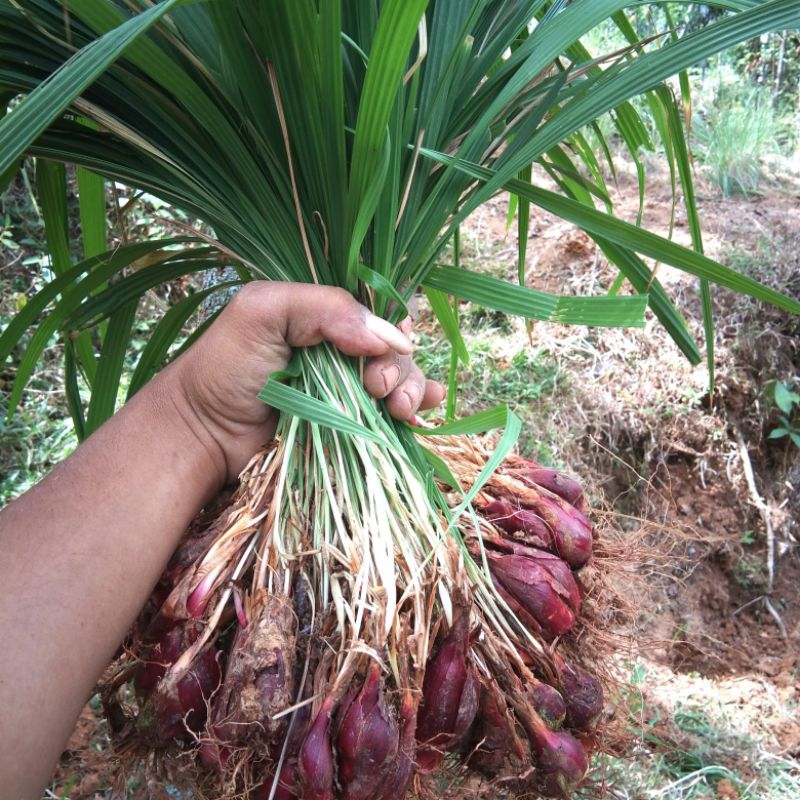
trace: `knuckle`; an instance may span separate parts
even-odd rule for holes
[[[263,289],[260,281],[252,281],[243,285],[230,302],[229,306],[237,313],[249,315],[255,312],[258,307],[263,304]]]

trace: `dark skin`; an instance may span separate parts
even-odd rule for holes
[[[249,460],[274,434],[278,414],[256,398],[267,376],[287,365],[292,349],[328,341],[347,355],[370,358],[364,372],[365,388],[401,420],[441,402],[445,389],[424,377],[412,361],[408,319],[398,329],[372,315],[344,290],[307,285],[255,282],[244,287],[199,341],[151,382],[38,485],[0,511],[0,642],[0,797],[18,800],[40,797],[83,705],[144,603],[192,517],[227,483],[234,481]]]

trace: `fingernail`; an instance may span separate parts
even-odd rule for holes
[[[384,381],[384,390],[387,395],[396,386],[400,378],[400,368],[396,365],[392,365],[382,370],[381,374]]]
[[[419,390],[415,387],[411,387],[403,390],[403,394],[405,395],[409,402],[412,408],[416,408],[419,404],[420,398],[420,394]]]
[[[414,350],[414,346],[408,338],[397,328],[387,321],[371,313],[368,313],[365,322],[366,328],[397,352],[404,355],[410,355]]]

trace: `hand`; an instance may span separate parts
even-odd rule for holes
[[[446,392],[442,386],[426,379],[410,358],[413,346],[407,337],[412,323],[409,317],[398,328],[370,313],[343,289],[315,285],[256,281],[244,286],[201,339],[161,375],[171,384],[165,391],[174,392],[183,414],[211,450],[226,481],[234,481],[251,457],[274,435],[278,414],[256,398],[270,373],[286,367],[293,347],[306,347],[329,341],[346,355],[372,357],[364,372],[365,389],[376,398],[385,398],[388,411],[397,419],[407,419],[420,409],[432,408],[441,402]]]

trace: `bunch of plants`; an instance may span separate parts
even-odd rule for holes
[[[0,175],[10,175],[24,152],[36,157],[55,279],[25,305],[0,337],[0,359],[21,351],[8,406],[12,414],[44,346],[57,331],[64,335],[67,400],[80,436],[88,435],[114,411],[138,303],[152,286],[227,263],[240,277],[341,286],[392,323],[404,319],[412,296],[421,286],[453,349],[446,422],[438,427],[394,421],[362,389],[359,363],[325,345],[298,351],[286,371],[270,376],[260,397],[282,413],[275,439],[246,469],[234,494],[195,520],[104,681],[105,706],[120,752],[209,795],[281,798],[403,798],[441,769],[486,779],[513,792],[565,798],[585,779],[591,750],[603,745],[603,690],[594,672],[604,656],[585,632],[586,585],[603,586],[585,498],[579,486],[562,474],[511,455],[521,423],[504,407],[456,421],[457,368],[468,359],[457,321],[461,299],[530,319],[596,326],[642,326],[648,308],[692,362],[702,358],[688,328],[643,255],[700,277],[709,367],[713,366],[709,281],[798,312],[800,304],[703,256],[681,105],[665,80],[734,42],[800,22],[800,0],[717,2],[728,14],[694,34],[639,42],[619,0],[356,0],[211,0],[203,2],[0,0],[0,94],[12,108],[0,122]],[[644,93],[676,184],[680,180],[694,243],[693,251],[614,217],[601,162],[615,168],[597,119],[606,113],[632,159],[651,141],[630,99]],[[63,163],[79,164],[81,213],[102,198],[103,179],[134,186],[205,222],[213,231],[103,251],[102,218],[86,212],[84,231],[94,237],[77,264],[65,249]],[[562,297],[523,286],[532,205],[582,226],[620,274],[594,297]],[[456,234],[465,217],[501,190],[513,194],[519,229],[519,285],[470,270],[461,262]],[[175,345],[199,304],[228,284],[199,291],[175,304],[157,325],[127,385],[130,397],[214,319]],[[585,50],[580,37],[610,18],[632,43],[622,51],[598,56]],[[503,430],[488,453],[466,438],[496,428]]]
[[[365,557],[351,537],[335,536],[320,548],[307,529],[279,546],[296,553],[283,573],[265,566],[279,558],[280,548],[264,530],[275,530],[276,492],[291,492],[299,504],[312,499],[279,484],[278,471],[284,457],[280,442],[252,460],[236,493],[195,519],[152,594],[103,689],[104,705],[117,751],[130,763],[157,754],[153,765],[172,780],[205,791],[249,792],[252,797],[404,798],[416,776],[419,786],[470,771],[484,783],[514,791],[560,797],[584,779],[590,753],[599,745],[605,693],[599,680],[577,661],[602,654],[602,646],[559,642],[578,622],[585,591],[580,572],[592,560],[593,534],[580,485],[561,473],[514,456],[495,471],[476,500],[478,516],[439,543],[435,570],[413,561],[415,545],[406,541],[399,570],[409,587],[387,637],[385,606],[377,605],[375,588],[359,586]],[[454,437],[435,436],[429,446],[459,473],[456,482],[472,481],[485,466],[487,453]],[[482,602],[470,586],[468,569],[482,563],[495,592]],[[597,570],[590,592],[612,591],[607,570]],[[447,604],[437,618],[430,605],[444,590],[448,586]],[[319,569],[332,587],[328,596],[316,596]],[[371,598],[366,613],[352,603],[361,591]]]

